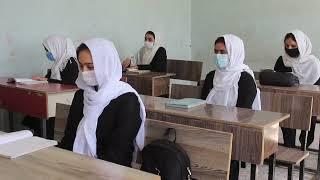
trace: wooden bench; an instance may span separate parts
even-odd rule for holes
[[[206,129],[199,128],[153,120],[148,119],[146,123],[146,144],[156,139],[162,138],[162,137],[167,128],[175,128],[177,135],[177,143],[183,147],[187,152],[190,158],[193,173],[193,177],[203,180],[221,179],[225,180],[229,179],[230,166],[232,147],[232,134],[223,132]],[[56,122],[55,131],[59,133],[63,134],[66,125],[68,114],[70,107],[69,105],[57,104]]]
[[[312,97],[296,95],[283,94],[279,93],[267,92],[261,92],[261,96],[262,110],[267,111],[286,113],[290,113],[290,118],[280,123],[280,126],[286,128],[297,129],[303,131],[309,131],[311,123],[312,107],[313,101]],[[276,157],[277,161],[288,166],[288,179],[292,179],[292,174],[293,166],[300,164],[300,170],[299,179],[303,179],[304,171],[304,160],[309,156],[309,152],[306,151],[306,143],[304,143],[301,148],[301,150],[292,148],[282,147],[280,146],[277,153],[276,152]],[[303,138],[306,139],[306,137]]]
[[[193,173],[192,177],[203,180],[225,179],[229,179],[230,163],[231,159],[232,143],[232,134],[223,132],[206,129],[199,128],[177,124],[154,120],[147,120],[146,125],[146,144],[147,144],[154,140],[161,138],[165,132],[169,128],[175,128],[177,135],[177,141],[175,142],[185,149],[188,154],[191,161],[191,168]]]
[[[175,99],[192,98],[201,98],[202,88],[201,86],[192,86],[188,85],[172,84],[170,95],[170,98]]]
[[[167,72],[170,73],[174,73],[175,75],[174,79],[186,80],[200,82],[201,78],[203,62],[199,61],[195,61],[179,60],[168,59],[167,64]]]

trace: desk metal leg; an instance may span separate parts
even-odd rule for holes
[[[47,138],[47,129],[46,122],[47,124],[47,119],[42,119],[41,122],[41,135],[43,138]]]
[[[257,165],[255,164],[251,164],[251,169],[250,180],[256,180],[257,178]]]
[[[275,172],[276,156],[277,155],[273,154],[269,157],[269,169],[268,180],[274,180],[275,178],[274,172]]]
[[[8,112],[9,126],[9,132],[13,132],[14,130],[14,123],[13,112],[8,111],[10,112]]]

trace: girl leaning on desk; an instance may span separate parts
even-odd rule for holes
[[[32,79],[42,81],[47,81],[50,83],[54,83],[75,85],[75,82],[78,76],[78,72],[79,72],[77,63],[75,59],[76,55],[76,51],[72,40],[64,36],[60,35],[51,35],[43,41],[43,46],[46,53],[46,56],[49,61],[53,62],[52,66],[45,77],[35,76]],[[34,135],[39,136],[41,135],[41,127],[40,120],[34,117],[26,116],[23,121],[23,125],[26,126],[34,131]],[[47,122],[47,138],[52,139],[54,138],[54,118],[50,118]]]

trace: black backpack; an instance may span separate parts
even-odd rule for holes
[[[265,70],[261,72],[260,71],[259,81],[261,85],[269,85],[276,86],[289,87],[299,85],[299,81],[298,77],[297,77],[291,73],[281,72],[276,72],[272,70]]]
[[[175,140],[171,141],[167,139],[162,139],[156,140],[151,143],[145,147],[142,151],[142,158],[143,162],[142,165],[141,170],[161,176],[161,180],[191,180],[191,173],[190,160],[187,154],[184,149],[175,143],[176,139],[176,133],[174,129],[168,129],[165,134],[165,136],[169,136],[170,132],[174,132],[174,139]]]

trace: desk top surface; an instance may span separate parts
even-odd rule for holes
[[[2,77],[0,77],[0,87],[3,87],[16,89],[20,89],[37,92],[50,94],[54,94],[64,92],[72,92],[77,90],[79,89],[75,86],[71,85],[65,85],[54,83],[46,83],[30,85],[26,85],[13,83],[7,83],[8,78]]]
[[[258,87],[263,90],[264,89],[270,89],[282,91],[298,92],[311,93],[319,93],[320,95],[320,86],[314,85],[300,85],[291,87],[287,87],[273,86],[261,85],[258,81],[257,83]]]
[[[157,78],[168,77],[172,77],[176,75],[172,73],[158,72],[148,72],[146,73],[137,74],[131,73],[123,73],[123,76],[126,77],[136,77],[151,78]]]
[[[171,99],[140,95],[145,105],[147,111],[161,113],[169,115],[177,116],[181,116],[194,119],[200,119],[212,121],[216,121],[218,123],[228,124],[251,128],[262,129],[277,124],[290,117],[290,115],[281,113],[262,111],[255,111],[250,109],[238,108],[233,108],[221,106],[206,105],[202,105],[188,110],[176,109],[166,107],[165,103]]]
[[[0,178],[10,180],[18,179],[33,180],[52,179],[50,178],[59,179],[70,179],[74,180],[91,179],[100,180],[104,179],[109,180],[109,179],[130,180],[160,180],[160,177],[152,174],[104,161],[76,154],[72,152],[54,147],[42,150],[12,160],[3,158],[0,158]]]

